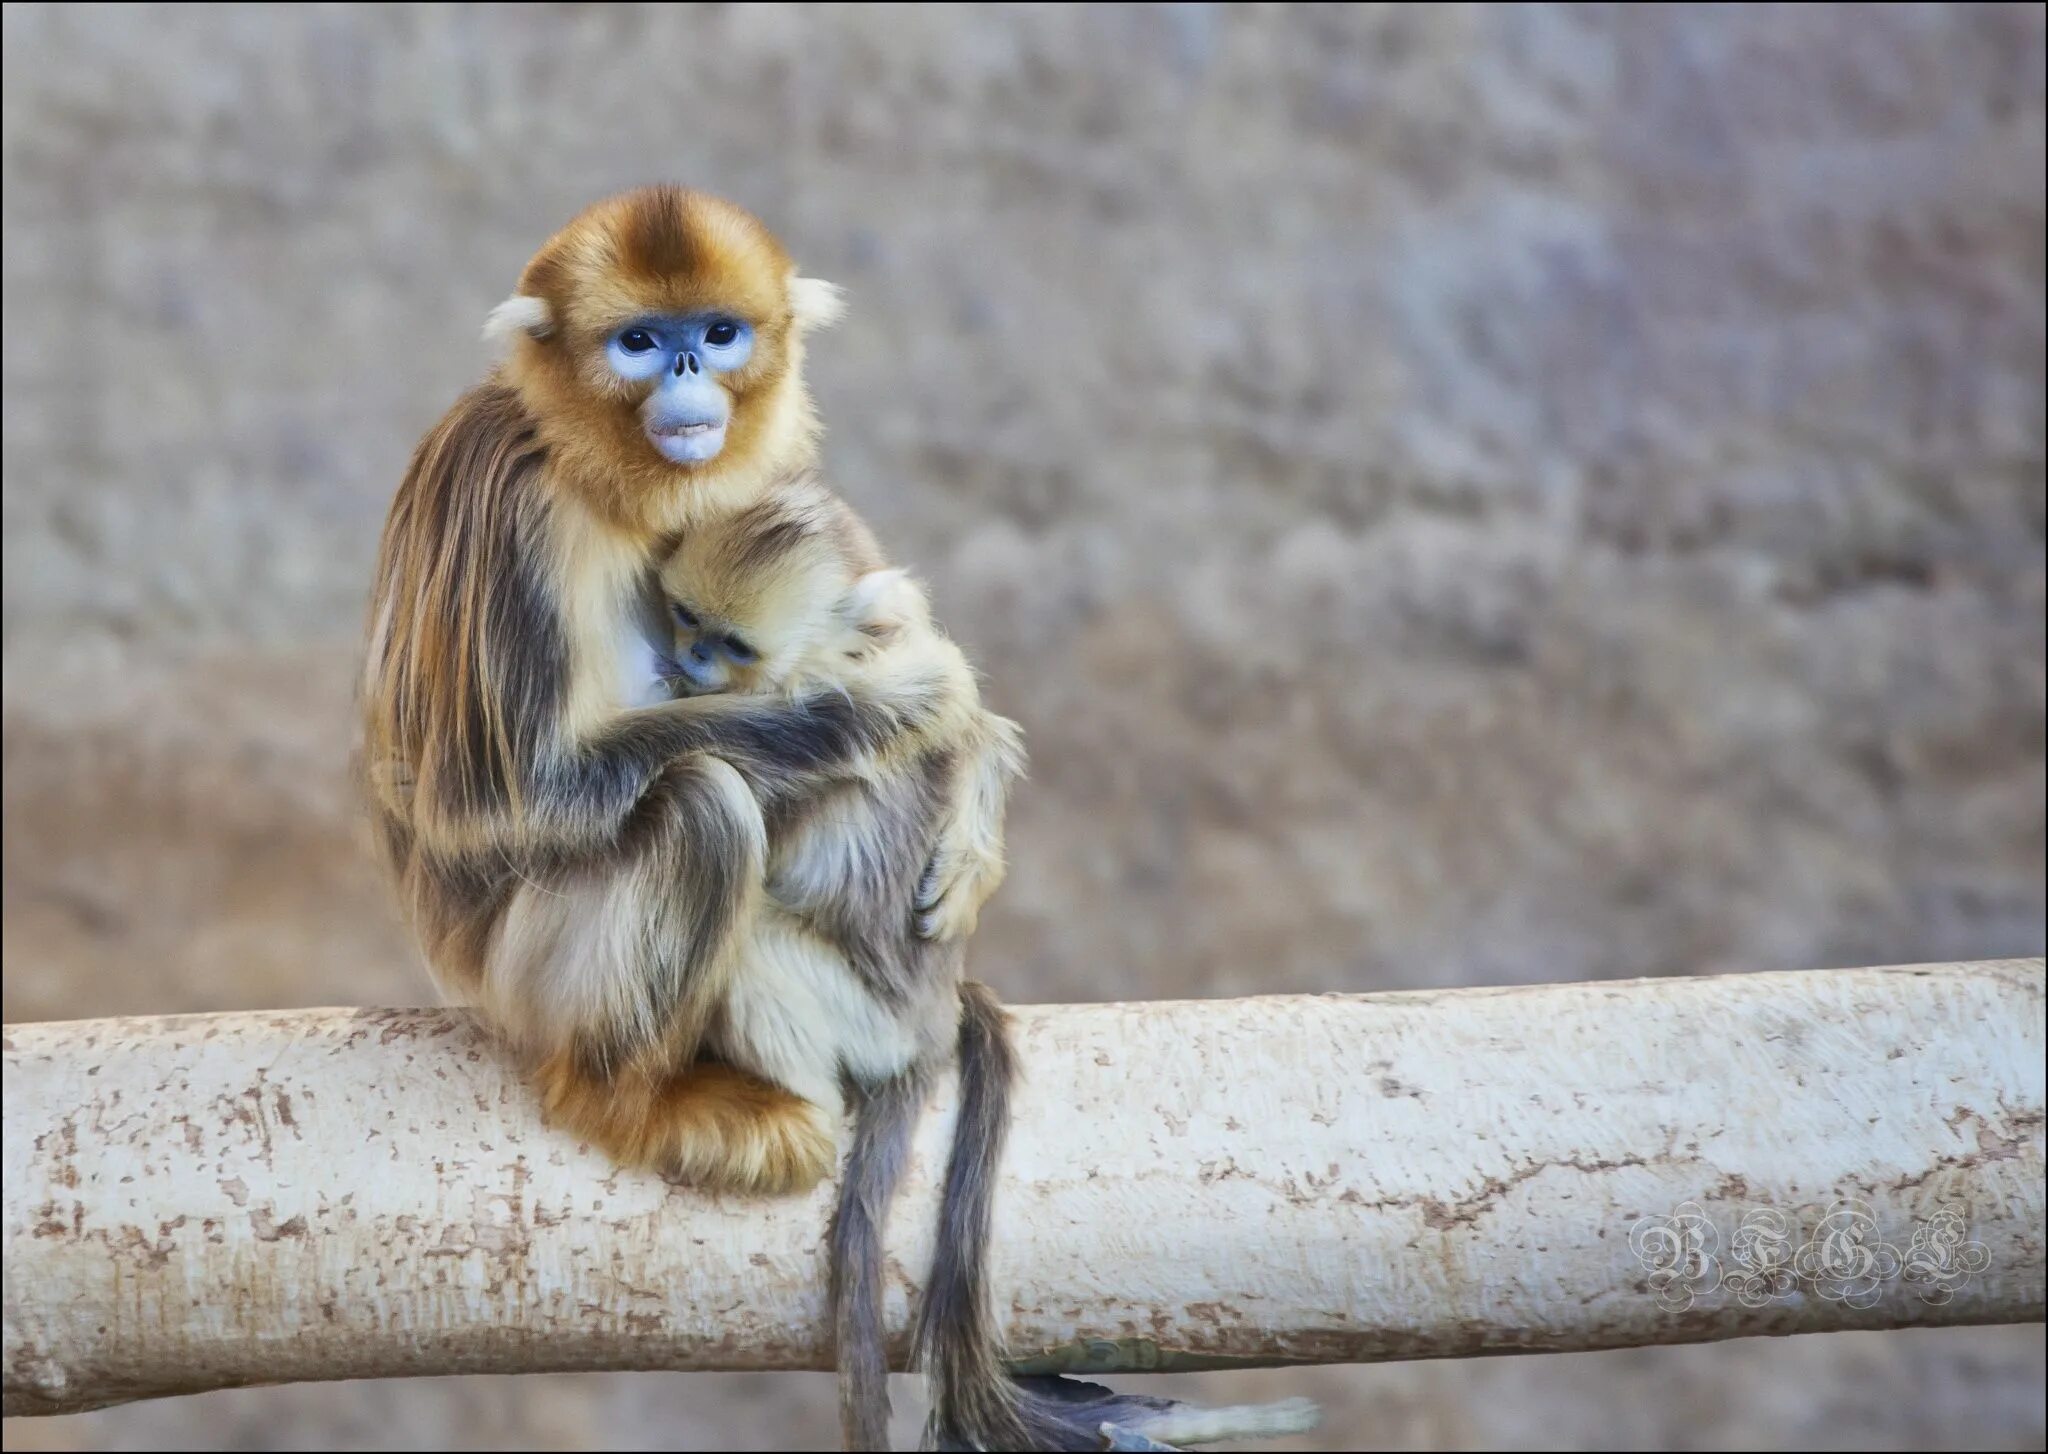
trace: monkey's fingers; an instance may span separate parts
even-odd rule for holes
[[[946,910],[949,897],[955,902],[970,901],[972,896],[959,892],[957,873],[946,872],[944,860],[948,857],[942,851],[933,859],[918,882],[913,901],[914,926],[919,937],[930,940],[961,937],[963,927],[959,914]],[[976,914],[964,924],[965,933],[972,934]]]
[[[919,937],[930,940],[951,941],[969,938],[977,927],[980,910],[1004,877],[999,861],[953,852],[942,846],[920,880],[914,900],[915,926]]]

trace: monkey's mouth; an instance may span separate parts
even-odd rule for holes
[[[716,685],[708,685],[701,683],[684,670],[679,663],[669,660],[665,660],[656,667],[656,677],[674,697],[687,697],[712,693],[719,689]]]
[[[726,431],[726,420],[710,421],[693,420],[650,422],[646,428],[647,439],[664,458],[673,463],[700,463],[716,457],[722,449]]]

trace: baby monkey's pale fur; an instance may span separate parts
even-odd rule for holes
[[[868,1090],[918,1067],[932,1069],[951,1060],[957,1035],[962,951],[973,908],[942,935],[919,935],[917,919],[944,910],[918,895],[935,853],[954,854],[946,874],[978,905],[1004,875],[1000,833],[1009,788],[1023,767],[1021,731],[982,707],[974,674],[962,653],[933,623],[923,591],[903,572],[884,568],[867,527],[840,500],[806,480],[773,489],[746,509],[688,532],[660,572],[664,599],[677,615],[677,658],[708,637],[744,639],[749,659],[722,672],[713,690],[801,697],[820,691],[858,691],[877,670],[923,681],[930,710],[917,725],[881,739],[834,777],[760,815],[767,893],[750,902],[723,971],[724,1002],[708,1024],[707,1049],[814,1103],[828,1152],[847,1084]],[[670,677],[685,695],[704,689],[680,674]]]

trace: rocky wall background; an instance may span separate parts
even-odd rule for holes
[[[1022,1001],[1350,990],[2042,953],[2044,941],[2044,24],[2039,6],[1703,7],[9,7],[4,14],[4,1005],[7,1019],[427,999],[430,992],[367,860],[345,777],[355,645],[377,528],[412,443],[487,361],[476,330],[534,245],[589,199],[649,179],[703,185],[757,209],[854,309],[814,350],[831,476],[917,569],[1031,741],[1035,772],[1012,817],[1013,874],[977,941],[982,974]],[[2044,1340],[2038,1326],[1233,1376],[1212,1397],[1314,1393],[1331,1418],[1309,1447],[2040,1447]],[[250,1390],[7,1427],[8,1448],[785,1448],[832,1439],[830,1378],[618,1375]]]

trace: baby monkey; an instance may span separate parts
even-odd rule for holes
[[[999,834],[1009,789],[1024,766],[1019,728],[982,708],[973,670],[933,623],[923,591],[903,572],[888,568],[870,530],[842,501],[809,480],[793,480],[744,510],[687,532],[659,573],[673,644],[661,673],[677,695],[724,693],[799,695],[843,686],[876,668],[928,674],[937,709],[929,723],[885,741],[815,793],[771,799],[762,814],[767,847],[765,893],[737,934],[705,1048],[810,1102],[828,1136],[850,1092],[857,1125],[828,1245],[843,1433],[849,1448],[887,1448],[887,1354],[883,1315],[883,1226],[933,1074],[958,1054],[963,1101],[943,1195],[940,1246],[915,1334],[919,1359],[933,1372],[933,1437],[1022,1448],[983,1284],[993,1178],[1005,1134],[1012,1067],[1006,1017],[991,993],[962,979],[969,920],[938,924],[935,916],[972,911],[1003,874]],[[982,889],[936,901],[935,883],[979,878]]]
[[[767,893],[742,920],[707,1048],[812,1102],[836,1125],[844,1083],[871,1089],[918,1066],[943,1063],[954,1054],[967,922],[937,925],[938,906],[930,881],[955,874],[978,881],[977,892],[951,896],[960,906],[984,899],[1004,873],[998,839],[1009,787],[1022,770],[1021,733],[1015,724],[982,709],[973,671],[958,648],[934,626],[923,591],[902,571],[886,568],[870,531],[842,501],[806,479],[776,487],[753,506],[688,532],[660,570],[673,647],[658,669],[677,696],[725,693],[804,695],[855,687],[864,672],[921,677],[938,707],[926,721],[880,741],[839,775],[808,792],[776,794],[763,805]],[[955,813],[986,828],[986,835],[944,833]],[[948,852],[960,861],[933,864],[933,854]]]
[[[994,1182],[1006,1137],[1015,1067],[1007,1015],[986,987],[964,980],[964,942],[972,922],[934,923],[937,880],[975,884],[946,903],[978,905],[1003,876],[999,836],[1009,789],[1024,767],[1019,727],[981,707],[974,671],[933,622],[924,593],[905,573],[887,567],[871,532],[845,504],[810,480],[795,480],[733,515],[688,531],[659,573],[674,647],[660,669],[677,694],[738,693],[801,696],[836,687],[857,692],[865,672],[928,676],[921,689],[939,706],[927,722],[882,741],[817,791],[767,798],[765,893],[740,920],[704,1048],[809,1102],[828,1137],[848,1094],[856,1106],[854,1137],[828,1242],[843,1437],[849,1449],[886,1449],[888,1409],[882,1228],[934,1073],[957,1057],[960,1103],[945,1177],[930,1281],[913,1326],[912,1357],[930,1378],[929,1448],[996,1450],[1099,1450],[1110,1427],[1133,1449],[1295,1431],[1313,1420],[1301,1403],[1208,1411],[1059,1378],[1011,1378],[985,1281]]]

